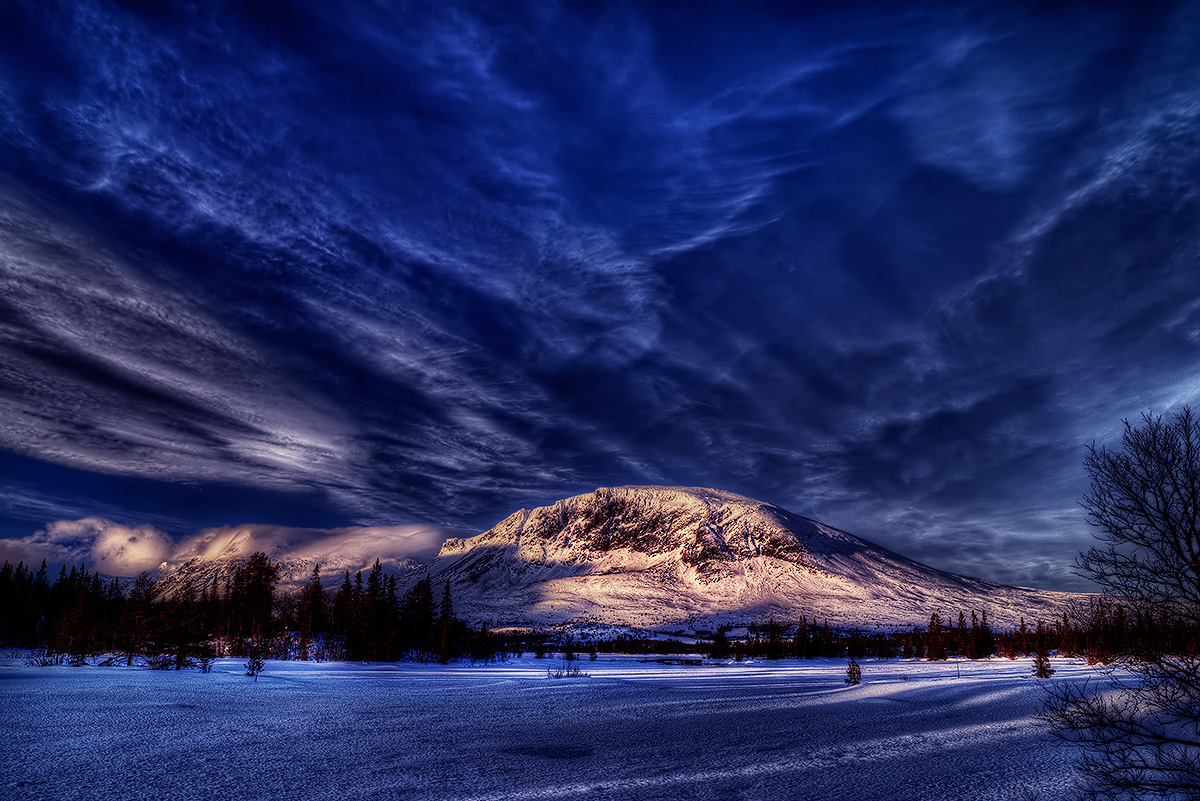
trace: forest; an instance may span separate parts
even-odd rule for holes
[[[188,584],[164,594],[145,572],[123,589],[119,581],[79,567],[63,568],[52,582],[45,562],[36,570],[7,562],[0,568],[0,647],[28,649],[43,664],[84,663],[87,658],[101,656],[162,669],[207,668],[215,658],[228,656],[293,660],[414,661],[490,660],[528,651],[540,656],[558,652],[570,659],[583,652],[664,653],[702,652],[716,659],[847,657],[917,658],[931,660],[1049,655],[1084,656],[1090,664],[1105,664],[1118,655],[1192,652],[1196,639],[1190,630],[1098,597],[1088,605],[1065,609],[1055,620],[1022,621],[1015,629],[995,630],[984,610],[963,610],[953,619],[932,611],[928,625],[890,632],[834,627],[814,619],[752,625],[738,638],[722,627],[695,642],[628,635],[601,642],[577,642],[549,632],[514,631],[492,632],[485,626],[471,626],[455,615],[449,584],[435,587],[426,577],[400,595],[395,577],[385,574],[378,559],[369,571],[344,572],[335,588],[325,584],[318,566],[299,591],[279,591],[279,568],[262,553],[255,553],[226,575],[200,588]]]

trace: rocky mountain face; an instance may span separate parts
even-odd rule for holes
[[[1016,625],[1020,618],[1050,620],[1079,595],[1012,587],[938,571],[851,535],[761,501],[709,488],[648,487],[603,488],[540,508],[518,511],[478,537],[448,539],[427,569],[435,587],[448,582],[459,615],[500,625],[548,626],[569,623],[591,623],[648,628],[690,627],[700,629],[775,619],[794,622],[802,616],[838,625],[907,626],[927,623],[932,612],[955,620],[960,611],[985,610],[995,626]]]

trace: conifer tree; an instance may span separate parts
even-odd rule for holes
[[[141,572],[135,581],[124,609],[120,622],[121,653],[126,657],[126,664],[131,666],[133,657],[147,653],[150,642],[151,630],[152,602],[154,598],[154,585],[147,572]]]
[[[256,552],[238,566],[232,577],[228,604],[232,615],[235,636],[243,638],[262,638],[273,631],[274,590],[279,578],[278,566],[271,564],[265,552]]]
[[[197,649],[199,640],[207,640],[207,633],[197,632],[197,608],[195,588],[191,582],[185,582],[166,602],[163,616],[164,624],[164,638],[174,656],[174,669],[180,670],[187,666],[192,651]]]
[[[861,683],[861,668],[852,655],[850,656],[849,663],[845,680],[846,684],[853,686]]]
[[[717,659],[726,658],[729,654],[729,644],[726,626],[720,625],[714,635],[712,651],[712,658]]]
[[[404,644],[407,649],[428,653],[432,650],[434,628],[433,598],[429,576],[425,576],[414,585],[405,596],[401,613],[401,621],[404,632]]]
[[[389,660],[399,658],[401,650],[400,637],[399,604],[397,594],[397,587],[396,576],[388,576],[385,607],[386,611],[387,651]]]
[[[934,612],[931,616],[926,637],[926,661],[945,661],[948,657],[947,649],[945,643],[942,621],[938,613]]]
[[[256,683],[259,674],[265,669],[265,661],[262,644],[258,638],[253,638],[248,645],[248,660],[245,664],[246,671],[246,675],[254,677]]]
[[[782,628],[771,617],[768,622],[767,633],[768,634],[765,652],[766,658],[770,660],[782,659],[784,655],[783,649]]]
[[[996,650],[995,635],[988,621],[987,610],[981,610],[980,647],[981,655],[985,658],[992,656]]]
[[[377,558],[374,562],[367,580],[363,608],[363,618],[362,625],[371,661],[379,661],[383,643],[386,638],[385,584],[382,569],[381,561]]]
[[[1051,666],[1046,633],[1040,620],[1035,634],[1034,645],[1033,676],[1044,679],[1049,678],[1056,672]]]
[[[454,656],[458,646],[455,640],[455,621],[449,584],[447,580],[444,584],[437,624],[439,635],[438,653],[440,662],[445,664]]]
[[[320,577],[320,565],[316,564],[309,581],[301,592],[297,612],[297,621],[300,637],[301,659],[308,660],[312,653],[312,644],[314,637],[318,637],[324,632],[324,618],[325,596]]]

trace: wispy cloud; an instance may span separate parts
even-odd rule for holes
[[[1109,436],[1120,417],[1191,401],[1198,342],[1195,205],[1198,58],[1187,8],[901,9],[871,14],[710,7],[682,17],[664,4],[581,7],[533,2],[511,16],[468,4],[342,12],[298,3],[286,21],[243,4],[146,15],[95,2],[54,11],[22,6],[0,37],[0,449],[62,468],[25,479],[16,459],[1,477],[18,534],[70,517],[151,522],[177,539],[196,528],[289,514],[289,524],[436,522],[485,528],[512,510],[609,483],[710,484],[763,497],[947,567],[1009,580],[1049,582],[1087,535],[1067,514],[1080,489],[1079,445]]]

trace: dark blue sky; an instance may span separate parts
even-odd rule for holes
[[[256,522],[317,526],[431,521],[484,529],[514,510],[608,484],[653,483],[713,486],[764,498],[946,569],[1013,583],[1077,589],[1069,562],[1090,540],[1081,512],[1083,445],[1113,440],[1122,418],[1179,408],[1200,393],[1200,6],[1159,4],[845,4],[836,12],[798,10],[793,4],[537,3],[323,3],[3,3],[0,26],[0,536],[24,537],[52,521],[96,515],[159,526],[177,538],[209,524]]]

